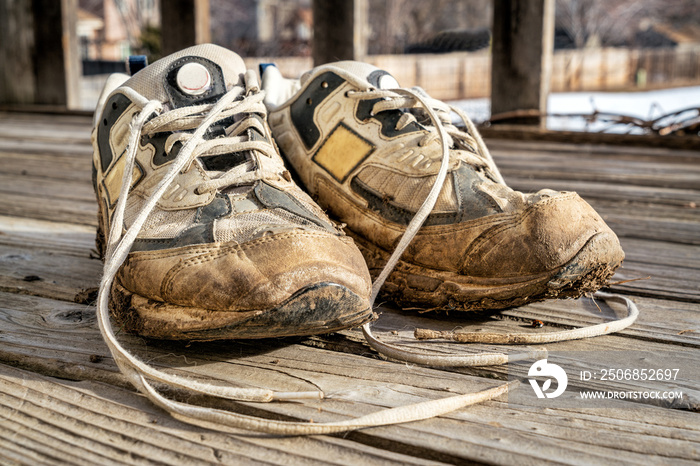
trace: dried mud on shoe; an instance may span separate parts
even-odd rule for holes
[[[263,88],[268,90],[269,124],[280,148],[310,194],[339,221],[346,224],[361,250],[374,278],[383,281],[383,268],[393,268],[382,288],[383,295],[402,305],[416,305],[428,308],[470,310],[497,310],[550,298],[575,297],[602,287],[625,257],[616,235],[593,209],[575,193],[544,189],[535,193],[521,193],[507,186],[475,126],[462,111],[428,96],[421,88],[403,89],[389,73],[365,63],[347,61],[323,65],[305,73],[299,81],[283,79],[273,66],[263,71]],[[451,123],[455,113],[465,128]]]

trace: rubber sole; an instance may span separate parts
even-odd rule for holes
[[[181,306],[155,301],[132,293],[116,282],[110,296],[110,312],[123,330],[151,338],[177,340],[257,339],[322,334],[362,325],[376,317],[367,305],[367,301],[345,287],[334,283],[321,283],[302,289],[282,303],[267,310],[219,311]]]
[[[129,291],[115,280],[109,298],[110,313],[122,330],[151,338],[173,340],[255,339],[322,334],[360,326],[376,318],[366,300],[342,285],[327,282],[315,284],[300,290],[285,301],[269,309],[234,311],[218,311],[201,308],[185,307],[149,299]],[[101,206],[98,198],[98,226],[96,234],[96,248],[103,261],[106,248],[104,221]]]
[[[489,278],[471,277],[455,273],[427,268],[403,261],[399,262],[383,286],[381,293],[382,298],[392,301],[401,307],[419,307],[429,310],[485,312],[505,309],[553,298],[577,298],[586,293],[596,291],[606,284],[625,257],[618,245],[610,262],[600,261],[601,248],[610,248],[610,239],[599,234],[592,237],[569,263],[550,271],[535,275],[506,278]],[[346,229],[362,252],[373,278],[379,275],[390,254]]]

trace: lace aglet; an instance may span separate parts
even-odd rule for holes
[[[324,399],[324,393],[321,391],[308,391],[304,392],[282,392],[274,393],[271,400],[278,401],[300,400],[305,399]]]
[[[546,348],[537,349],[521,353],[509,354],[508,357],[508,362],[516,362],[518,361],[536,359],[534,360],[545,359],[548,357],[548,352]]]

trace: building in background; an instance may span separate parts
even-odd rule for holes
[[[244,56],[308,56],[310,52],[310,43],[312,36],[313,24],[311,8],[311,0],[210,0],[212,42],[237,51]]]
[[[122,61],[135,51],[141,52],[143,48],[142,37],[147,29],[159,25],[159,2],[155,0],[79,0],[78,30],[81,46],[81,55],[84,60],[115,61]]]

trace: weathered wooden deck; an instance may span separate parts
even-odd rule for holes
[[[700,380],[686,374],[674,383],[685,392],[684,399],[661,407],[627,400],[617,409],[543,408],[541,404],[490,401],[436,419],[333,436],[277,438],[243,431],[220,432],[179,422],[137,394],[120,374],[99,334],[90,297],[76,300],[81,291],[97,287],[102,265],[93,255],[96,206],[90,180],[90,119],[82,116],[0,113],[0,464],[160,464],[259,463],[289,464],[484,463],[513,464],[688,464],[700,461]],[[678,366],[694,368],[700,356],[700,148],[693,150],[498,140],[487,141],[508,182],[516,189],[531,191],[544,187],[577,191],[601,213],[620,237],[628,258],[613,280],[641,279],[611,286],[634,300],[642,313],[635,325],[617,335],[548,345],[549,351],[643,351],[680,353]],[[316,386],[336,397],[321,401],[265,404],[229,403],[232,410],[272,418],[323,421],[338,420],[416,401],[492,387],[507,376],[507,367],[440,370],[382,361],[368,348],[357,330],[323,337],[258,342],[168,343],[121,335],[127,346],[151,364],[185,374],[218,379],[237,385],[302,391]],[[433,318],[386,309],[374,328],[382,339],[409,342],[414,326],[443,329],[463,326],[504,331],[550,331],[556,327],[581,326],[612,318],[612,310],[583,299],[532,305],[477,320],[460,320],[457,314]],[[423,343],[426,348],[471,352],[504,347]],[[545,322],[542,329],[527,328],[534,317]],[[628,382],[615,385],[623,390],[636,388]],[[350,392],[354,401],[342,400]]]

